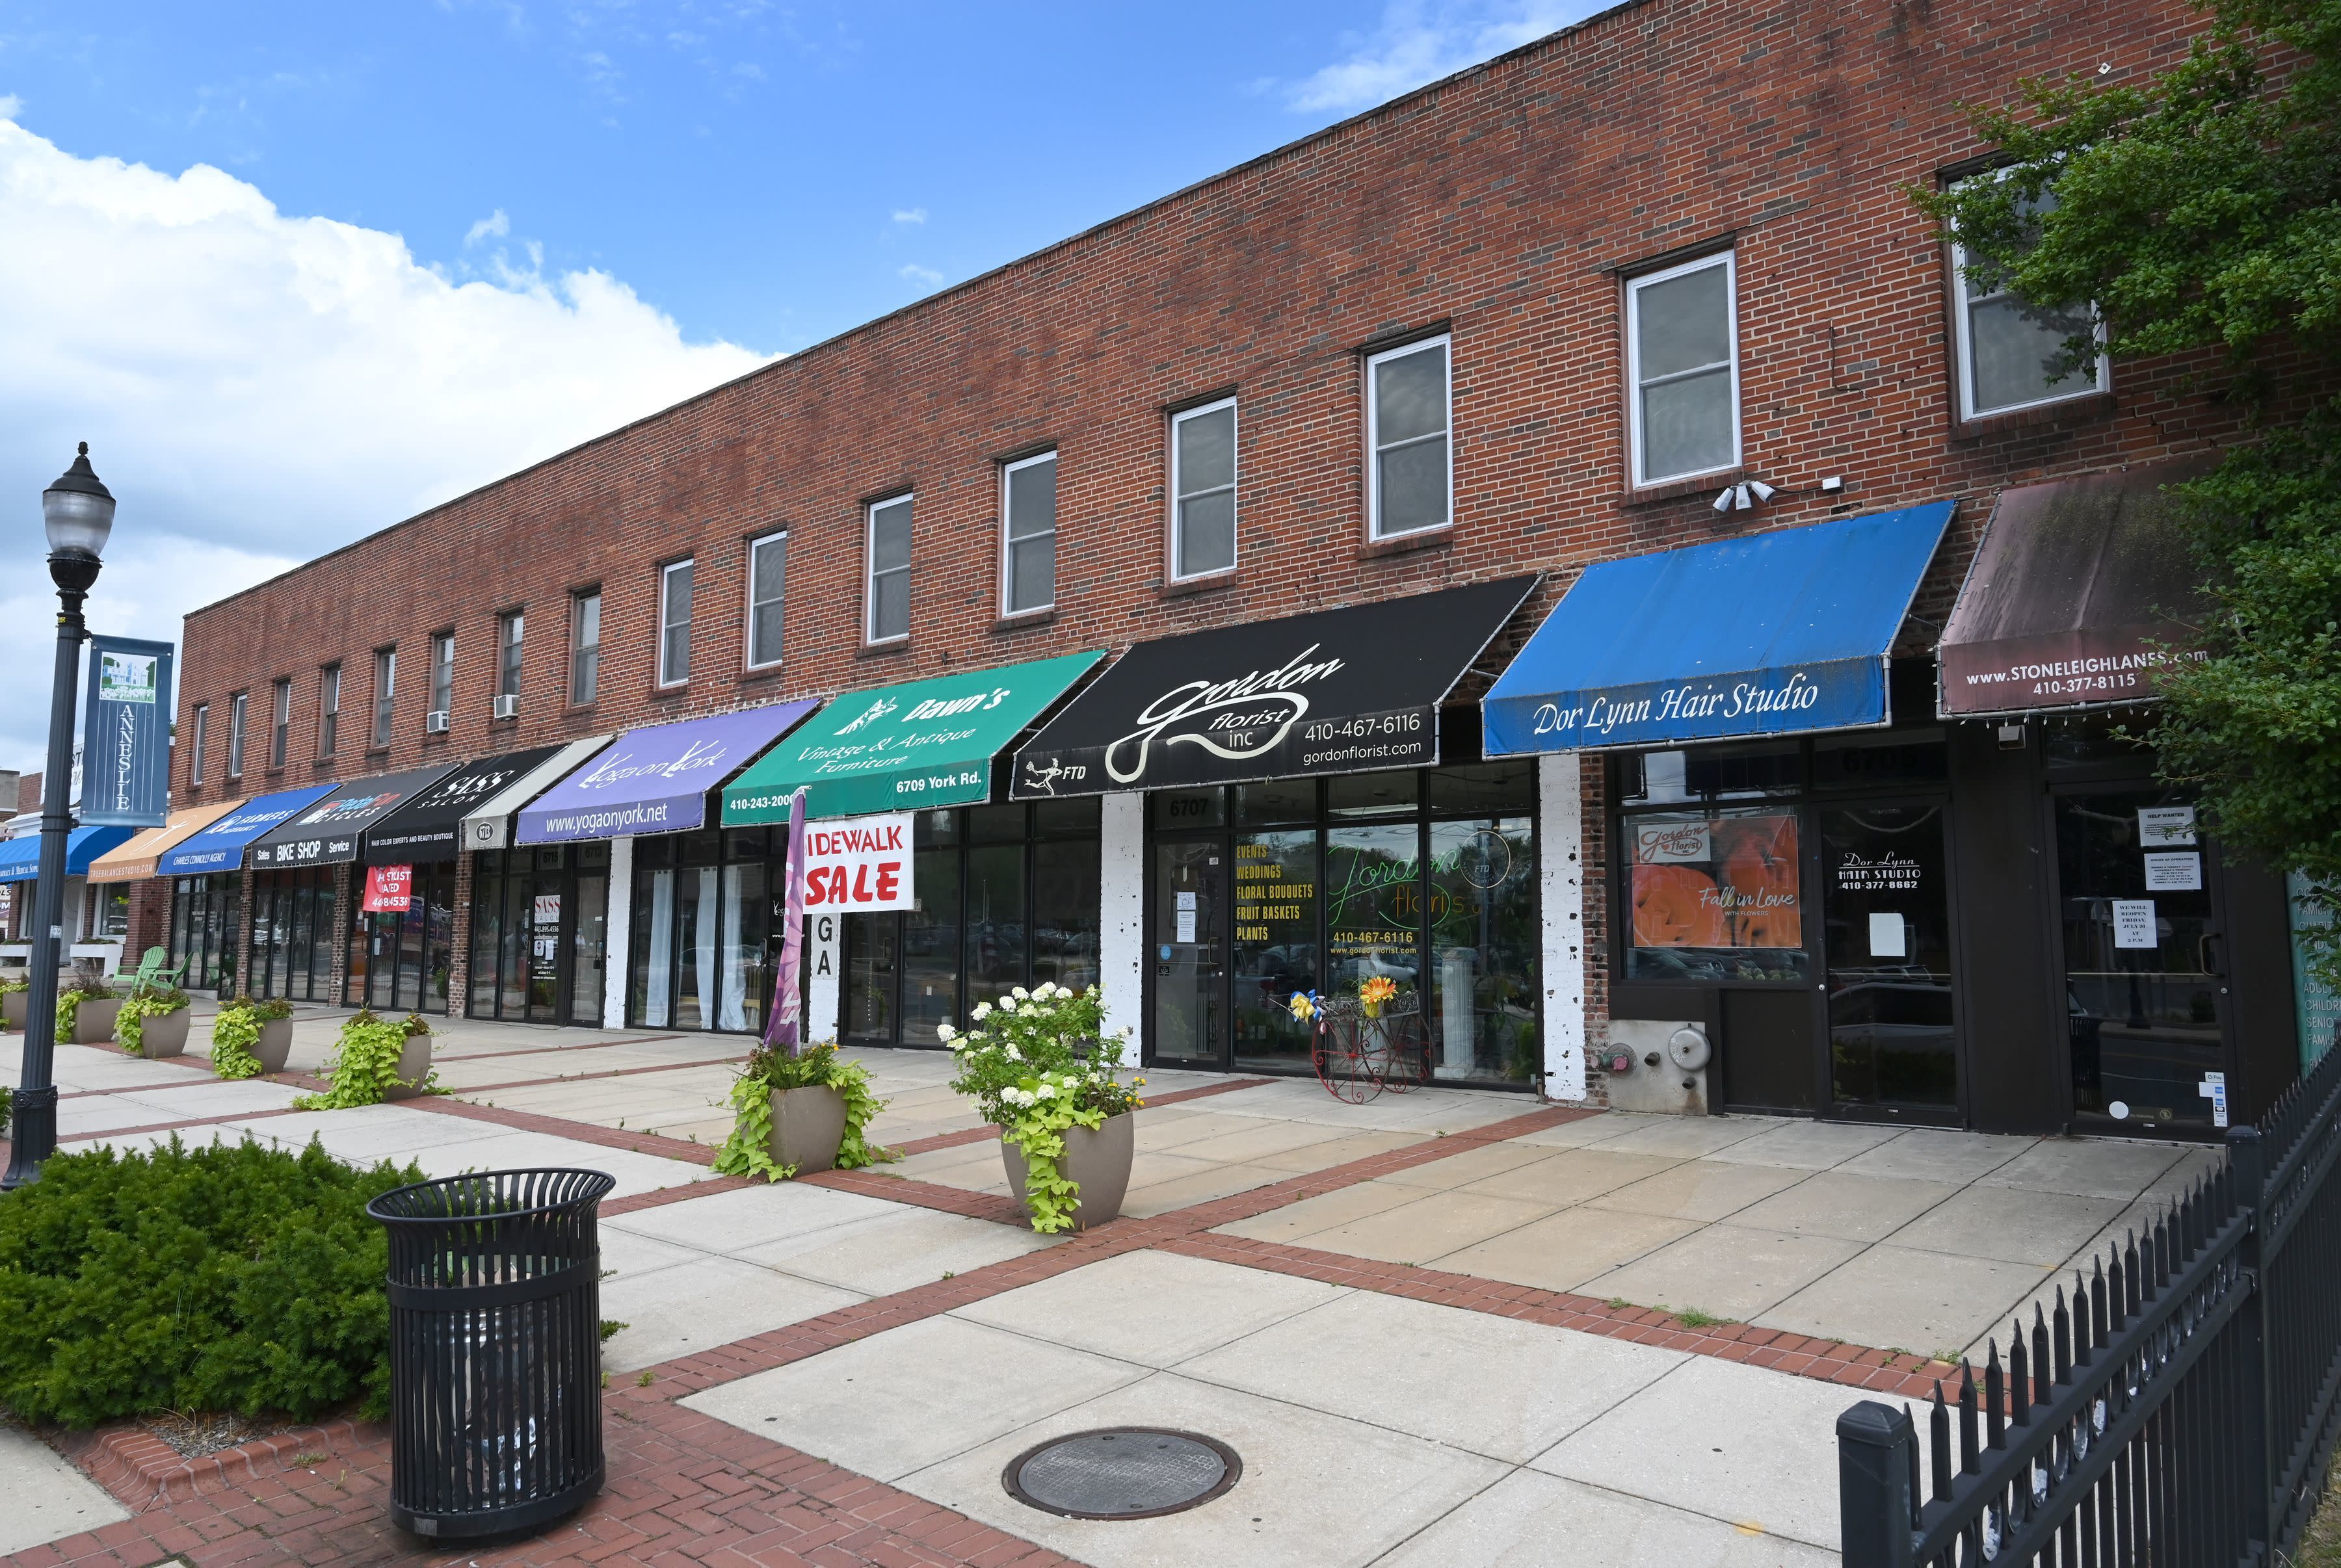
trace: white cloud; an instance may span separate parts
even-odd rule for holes
[[[22,519],[85,439],[95,468],[120,500],[114,539],[89,613],[98,630],[174,638],[184,610],[754,367],[763,357],[731,342],[687,343],[674,322],[601,271],[543,275],[534,249],[525,272],[496,260],[493,277],[458,283],[420,264],[399,235],[279,212],[256,187],[204,164],[175,176],[111,159],[75,157],[9,121],[0,125],[0,515]],[[45,729],[50,626],[38,537],[19,521],[0,533],[8,556],[0,665],[20,678],[0,682],[0,767],[38,767]]]
[[[905,280],[930,286],[940,285],[944,280],[944,274],[938,271],[913,263],[906,263],[898,269],[898,274]]]
[[[1287,105],[1298,113],[1345,113],[1370,107],[1579,21],[1600,8],[1601,0],[1391,0],[1372,32],[1344,36],[1348,55],[1286,88]]]
[[[488,238],[500,238],[508,236],[510,230],[510,221],[504,210],[497,208],[489,216],[473,223],[466,233],[463,243],[467,249]]]
[[[892,214],[892,222],[900,224],[920,225],[927,223],[928,212],[922,207],[894,210]]]

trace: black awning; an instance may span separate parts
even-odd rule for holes
[[[366,831],[360,858],[364,865],[421,864],[451,861],[457,858],[463,818],[559,750],[558,745],[546,745],[479,759],[458,768],[432,787],[394,808]]]
[[[255,869],[279,869],[355,861],[361,837],[367,828],[451,771],[444,763],[334,785],[254,843],[249,856]]]
[[[1940,642],[1938,715],[1968,718],[2135,703],[2153,699],[2152,671],[2173,657],[2166,645],[2183,644],[2205,610],[2201,572],[2192,557],[2175,501],[2164,489],[2205,471],[2208,459],[2170,461],[2008,490],[1999,495]]]
[[[1529,576],[1162,639],[1134,645],[1017,753],[1011,798],[1025,799],[1428,765],[1439,761],[1437,707],[1539,584]]]

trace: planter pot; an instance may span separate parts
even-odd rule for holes
[[[120,998],[84,999],[75,1009],[73,1045],[111,1044],[121,1002]]]
[[[25,1028],[29,993],[25,991],[14,991],[0,996],[0,1027],[9,1030],[21,1031]]]
[[[168,1014],[148,1017],[144,1019],[141,1033],[142,1055],[155,1059],[180,1056],[184,1052],[192,1008],[181,1007]]]
[[[401,1081],[387,1091],[385,1099],[399,1100],[419,1097],[424,1092],[419,1086],[426,1081],[431,1068],[433,1036],[426,1033],[406,1036],[396,1075]]]
[[[1061,1164],[1062,1174],[1077,1184],[1080,1192],[1073,1212],[1073,1229],[1083,1230],[1117,1218],[1127,1192],[1134,1152],[1134,1116],[1127,1112],[1109,1118],[1096,1130],[1076,1126],[1065,1130],[1066,1153]],[[1003,1141],[1001,1146],[1006,1171],[1016,1202],[1023,1206],[1026,1193],[1026,1163],[1022,1149]]]
[[[264,1074],[274,1074],[284,1071],[293,1038],[294,1019],[287,1017],[264,1021],[260,1027],[258,1038],[252,1047],[252,1054],[260,1062]]]
[[[799,1176],[834,1169],[846,1125],[846,1103],[841,1091],[826,1086],[810,1086],[776,1093],[772,1098],[771,1157],[778,1164],[795,1166]]]

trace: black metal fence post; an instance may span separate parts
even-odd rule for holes
[[[2238,1266],[2250,1285],[2234,1323],[2239,1381],[2239,1436],[2243,1451],[2236,1468],[2244,1490],[2238,1503],[2246,1529],[2258,1552],[2265,1554],[2278,1539],[2277,1501],[2270,1493],[2276,1451],[2270,1430],[2269,1362],[2266,1336],[2266,1148],[2260,1129],[2252,1124],[2230,1127],[2226,1140],[2236,1202],[2248,1227],[2238,1253]]]
[[[1911,1568],[1916,1511],[1917,1438],[1908,1410],[1865,1400],[1842,1412],[1836,1424],[1839,1454],[1841,1553],[1846,1568]]]

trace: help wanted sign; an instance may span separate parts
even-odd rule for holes
[[[806,868],[805,906],[808,912],[865,912],[914,908],[912,877],[912,816],[907,812],[805,824]]]

